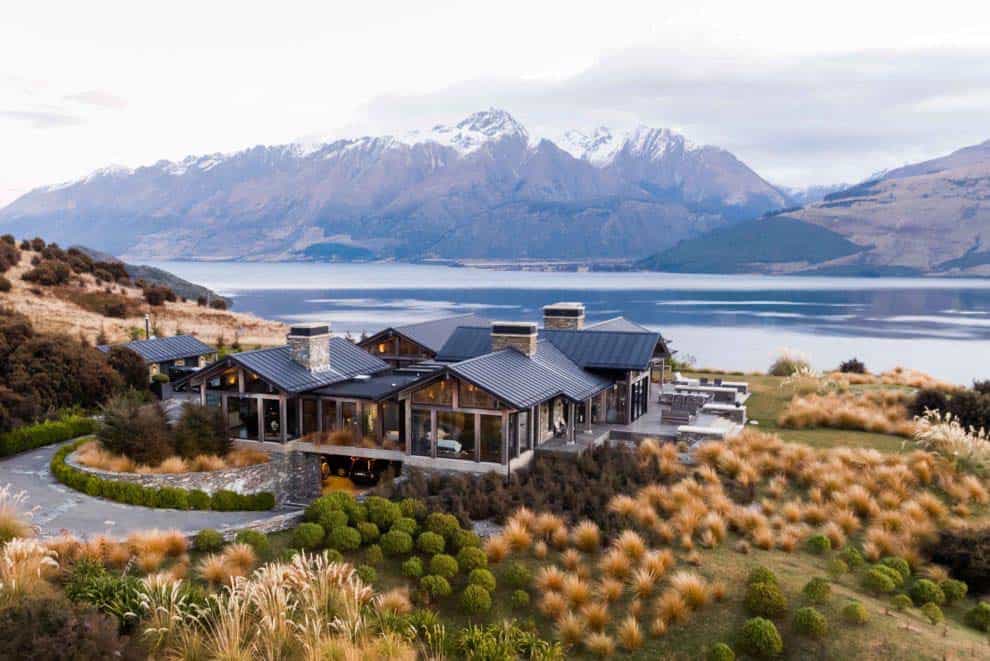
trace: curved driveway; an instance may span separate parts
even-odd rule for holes
[[[273,513],[251,512],[186,511],[150,508],[121,504],[87,495],[69,488],[56,481],[49,468],[50,460],[62,443],[29,451],[0,461],[0,485],[9,483],[14,492],[23,491],[28,495],[27,506],[36,510],[32,521],[42,536],[58,534],[63,531],[80,536],[91,536],[97,533],[123,537],[132,531],[146,529],[177,529],[187,533],[194,533],[203,528],[217,528],[238,527],[268,518],[275,514],[283,514],[292,510],[277,510]]]

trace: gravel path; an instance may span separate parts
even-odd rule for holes
[[[97,534],[124,536],[135,530],[156,528],[165,529],[175,528],[187,533],[194,533],[203,528],[219,529],[242,526],[291,511],[253,512],[180,511],[127,505],[89,496],[69,488],[56,481],[49,468],[51,458],[62,444],[55,444],[0,460],[0,485],[9,483],[14,492],[23,491],[28,495],[27,506],[35,509],[33,521],[42,536],[57,534],[64,531],[79,536],[91,536]]]

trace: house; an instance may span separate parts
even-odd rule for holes
[[[203,403],[222,408],[232,437],[247,442],[277,444],[289,450],[400,463],[404,465],[473,472],[510,471],[528,462],[536,448],[550,439],[573,439],[579,430],[590,430],[593,425],[633,422],[650,407],[651,369],[670,355],[662,335],[623,320],[585,328],[583,305],[560,304],[544,308],[544,328],[532,322],[486,322],[473,315],[387,329],[361,344],[394,343],[375,354],[340,337],[331,337],[328,324],[304,324],[291,327],[285,346],[231,354],[194,374],[187,385],[198,392]],[[414,342],[423,355],[415,356],[401,342]]]
[[[113,345],[101,345],[96,348],[107,354],[113,346],[123,347],[136,353],[144,360],[149,372],[149,381],[153,380],[156,374],[164,374],[175,380],[215,360],[217,355],[216,349],[189,335],[178,335],[170,337],[154,338],[132,341],[125,344]]]

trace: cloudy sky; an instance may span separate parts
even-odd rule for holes
[[[36,186],[72,179],[107,164],[138,165],[195,154],[233,151],[257,144],[285,143],[315,135],[347,136],[432,126],[490,106],[504,107],[537,134],[552,136],[566,129],[643,124],[675,128],[695,141],[727,147],[772,182],[792,186],[856,181],[877,170],[937,155],[990,138],[990,4],[945,0],[914,12],[906,2],[832,0],[826,3],[715,0],[582,2],[577,0],[476,3],[431,0],[419,2],[228,2],[32,1],[3,6],[0,32],[0,205]]]

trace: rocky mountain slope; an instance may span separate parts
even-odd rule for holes
[[[65,244],[80,243],[130,258],[271,259],[319,259],[461,257],[538,258],[641,257],[714,228],[789,206],[790,200],[730,153],[717,147],[697,146],[669,130],[641,127],[625,135],[602,129],[586,134],[571,132],[559,144],[533,136],[507,112],[493,109],[473,114],[457,124],[401,136],[364,137],[307,145],[260,146],[233,154],[200,156],[133,169],[107,168],[81,180],[33,190],[0,211],[0,229],[20,236],[41,234]]]

